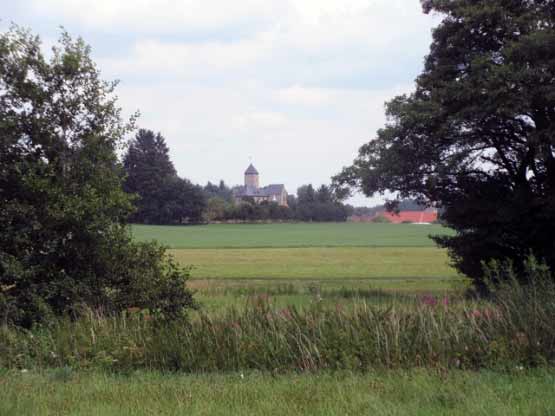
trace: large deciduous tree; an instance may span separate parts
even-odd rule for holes
[[[67,34],[63,34],[50,59],[44,57],[39,39],[16,26],[0,36],[0,324],[8,322],[27,326],[55,315],[75,313],[84,305],[109,311],[116,311],[130,306],[147,307],[154,311],[159,310],[167,317],[181,314],[183,308],[192,304],[191,294],[185,288],[186,272],[166,259],[163,249],[154,244],[139,244],[132,241],[126,222],[132,207],[129,196],[122,189],[123,170],[115,153],[132,124],[123,122],[113,94],[116,83],[103,82],[83,40],[72,40]]]
[[[437,242],[448,249],[458,269],[475,280],[482,289],[482,262],[495,258],[509,258],[517,266],[532,252],[555,269],[555,0],[428,0],[422,2],[424,11],[442,14],[443,20],[433,32],[433,40],[423,73],[417,78],[415,93],[397,97],[387,104],[388,123],[377,135],[376,139],[364,145],[353,164],[336,177],[336,183],[360,188],[368,195],[393,191],[401,198],[415,198],[443,208],[443,220],[457,232],[454,237],[436,237]]]

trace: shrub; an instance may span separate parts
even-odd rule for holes
[[[148,310],[150,314],[168,320],[184,317],[188,309],[197,307],[190,292],[185,288],[190,269],[181,267],[166,252],[166,248],[155,242],[149,243],[129,243],[123,247],[120,253],[110,259],[113,263],[117,263],[118,267],[114,272],[117,282],[112,289],[106,292],[106,297],[97,306],[105,310],[108,305],[108,314],[133,308]]]

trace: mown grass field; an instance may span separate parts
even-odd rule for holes
[[[252,293],[272,293],[275,304],[301,306],[309,304],[314,299],[314,290],[321,292],[324,300],[331,304],[338,301],[333,291],[357,293],[361,290],[378,289],[405,293],[446,292],[463,281],[450,265],[445,251],[437,248],[429,236],[452,232],[439,225],[332,223],[300,223],[296,224],[219,224],[200,226],[133,226],[134,237],[141,241],[156,240],[170,247],[170,252],[182,265],[192,265],[190,286],[197,290],[197,299],[211,311],[234,305],[242,307]],[[357,296],[353,296],[343,302],[351,303]],[[282,290],[284,285],[288,285],[288,290]]]
[[[284,224],[216,224],[197,226],[153,226],[137,225],[133,226],[133,233],[136,239],[146,241],[154,239],[174,249],[247,248],[288,248],[311,247],[434,247],[433,241],[429,239],[429,235],[450,233],[451,231],[439,225],[387,224],[355,223],[286,223]]]
[[[24,373],[12,371],[0,375],[0,415],[36,416],[149,415],[300,415],[423,415],[482,415],[486,416],[535,415],[552,415],[555,408],[555,375],[552,371],[540,370],[509,373],[453,371],[445,374],[423,370],[382,372],[362,375],[345,372],[314,375],[302,375],[272,376],[259,373],[199,375],[176,375],[151,372],[117,376],[100,373],[74,373],[67,369]]]
[[[167,226],[133,226],[134,237],[141,241],[156,240],[170,247],[170,252],[182,265],[193,265],[191,286],[199,290],[199,298],[212,305],[218,302],[229,304],[229,297],[234,295],[241,304],[245,287],[257,286],[261,291],[265,286],[268,290],[284,284],[290,284],[296,288],[295,295],[280,293],[281,303],[289,301],[298,306],[300,297],[306,297],[306,286],[319,285],[334,289],[343,288],[363,289],[376,288],[407,292],[441,291],[450,290],[454,284],[462,280],[450,265],[445,251],[437,248],[429,236],[452,232],[440,225],[333,223],[301,223],[296,224],[223,224],[175,227]],[[211,288],[231,288],[223,298],[221,290],[216,298],[214,292],[208,300],[205,295]]]
[[[353,279],[386,279],[390,280],[407,279],[448,279],[456,277],[457,273],[449,266],[446,252],[432,247],[391,248],[387,247],[366,248],[358,247],[338,247],[336,248],[309,248],[231,249],[170,250],[181,263],[194,265],[193,276],[198,279],[309,279],[313,280],[324,279],[346,280]]]

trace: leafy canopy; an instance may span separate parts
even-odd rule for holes
[[[482,287],[482,260],[508,258],[521,265],[531,251],[553,268],[555,264],[555,127],[555,2],[551,0],[428,0],[422,2],[425,11],[443,15],[442,23],[433,31],[433,39],[423,73],[417,78],[415,93],[395,97],[386,107],[388,122],[374,140],[362,146],[354,163],[335,178],[336,186],[346,185],[360,188],[368,195],[393,191],[401,198],[411,198],[443,208],[443,220],[458,233],[455,237],[436,237],[440,245],[448,248],[456,266],[464,273],[474,278],[478,286]]]
[[[113,94],[116,84],[100,80],[99,71],[90,57],[90,49],[81,39],[73,40],[64,32],[50,59],[43,55],[39,38],[15,26],[0,37],[0,320],[26,326],[48,319],[52,316],[77,312],[83,305],[110,310],[120,310],[129,306],[145,307],[163,312],[167,316],[181,314],[183,307],[191,305],[191,297],[184,284],[187,273],[168,260],[163,249],[153,244],[134,244],[125,221],[132,210],[130,198],[122,189],[123,172],[117,158],[116,152],[126,134],[133,129],[134,117],[128,122],[123,122]]]

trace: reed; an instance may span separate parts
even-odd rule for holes
[[[296,371],[396,369],[420,367],[469,369],[552,365],[555,360],[555,286],[550,278],[524,287],[509,284],[497,292],[494,302],[482,303],[431,296],[416,297],[412,303],[394,301],[375,305],[367,303],[363,297],[346,308],[338,303],[335,308],[323,307],[315,294],[314,301],[306,308],[275,308],[270,297],[265,294],[251,296],[243,308],[230,308],[221,313],[198,313],[187,322],[161,323],[140,312],[112,316],[90,311],[77,321],[66,319],[30,331],[6,327],[0,328],[0,368],[98,368],[120,371],[141,369],[192,372],[255,370],[278,372]]]

